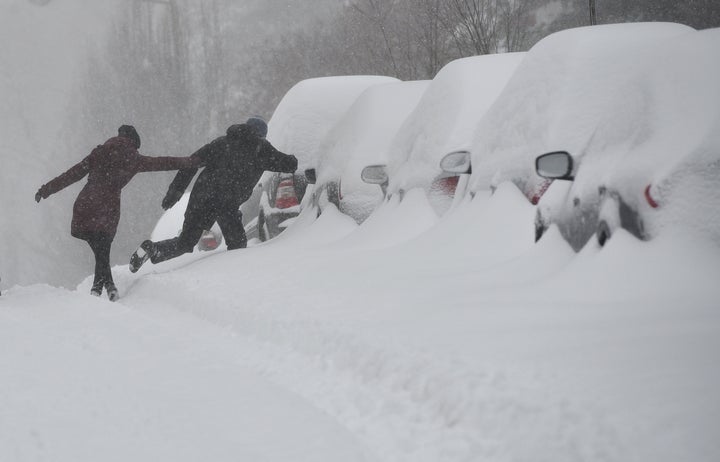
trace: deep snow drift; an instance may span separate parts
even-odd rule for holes
[[[335,460],[368,457],[372,460],[711,461],[720,457],[717,439],[720,374],[715,366],[719,349],[720,249],[706,241],[687,241],[681,231],[644,244],[620,232],[600,251],[593,242],[576,255],[553,229],[538,245],[532,244],[532,207],[514,186],[505,183],[493,196],[480,195],[460,203],[440,220],[418,231],[414,218],[434,214],[422,192],[407,195],[402,203],[387,203],[359,228],[329,209],[316,221],[300,220],[278,239],[240,251],[190,255],[186,261],[144,266],[136,276],[119,267],[114,268],[123,299],[115,304],[88,296],[90,278],[72,293],[40,286],[12,289],[0,298],[0,459],[25,460],[52,454],[54,460],[80,460],[93,453],[118,459],[236,460],[247,455],[272,460]],[[321,446],[317,434],[332,440]]]

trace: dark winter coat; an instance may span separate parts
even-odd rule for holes
[[[113,137],[97,147],[85,158],[67,171],[41,187],[39,193],[41,197],[45,198],[80,180],[87,175],[89,180],[79,194],[74,204],[71,231],[72,236],[83,239],[90,233],[100,232],[108,234],[111,239],[115,236],[120,216],[121,190],[139,172],[174,170],[193,166],[198,162],[188,157],[149,157],[140,155],[130,139],[123,137]]]
[[[274,148],[267,140],[256,135],[253,129],[244,124],[235,126],[234,137],[223,136],[202,147],[191,156],[200,160],[200,167],[204,167],[192,189],[186,213],[210,217],[226,211],[237,210],[251,195],[254,188],[265,170],[270,171],[293,173],[297,168],[298,162],[296,156],[283,153]],[[167,209],[178,201],[199,168],[190,168],[179,171],[172,183],[163,202],[163,207]]]

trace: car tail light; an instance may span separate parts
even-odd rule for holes
[[[218,241],[213,237],[211,236],[212,237],[208,237],[201,239],[200,251],[201,250],[212,250],[216,249],[219,245]]]
[[[530,202],[534,205],[537,205],[539,201],[549,187],[553,180],[551,179],[545,179],[531,194],[529,198]]]
[[[459,176],[452,176],[448,177],[441,178],[435,181],[432,186],[432,189],[442,193],[449,196],[454,196],[459,180]]]
[[[219,247],[222,241],[219,235],[215,235],[211,230],[205,230],[202,235],[198,244],[199,250],[206,251],[213,250]]]
[[[276,208],[284,209],[299,205],[297,196],[295,192],[294,183],[292,179],[284,179],[278,184],[276,200]]]
[[[651,189],[651,185],[649,183],[645,189],[644,194],[645,198],[649,205],[653,208],[657,208],[659,205],[657,201],[652,197],[650,189]]]

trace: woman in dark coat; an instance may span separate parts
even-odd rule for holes
[[[88,156],[65,172],[41,187],[34,197],[37,202],[88,176],[88,181],[79,194],[74,204],[71,231],[71,236],[87,241],[93,252],[96,260],[94,281],[91,291],[91,295],[100,296],[104,287],[110,300],[115,301],[120,297],[114,284],[110,267],[110,249],[119,223],[121,191],[138,172],[177,170],[195,167],[198,162],[190,157],[148,157],[139,154],[140,138],[133,126],[124,125],[119,128],[117,137],[110,138],[102,145],[97,146]]]

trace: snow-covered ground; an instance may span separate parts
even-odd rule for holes
[[[351,228],[346,217],[327,209],[315,223],[300,221],[279,238],[241,251],[191,255],[184,261],[144,267],[136,274],[114,267],[122,299],[115,304],[88,296],[90,279],[71,292],[40,285],[14,288],[0,297],[0,460],[302,460],[438,461],[443,460],[624,461],[713,461],[720,457],[717,429],[720,422],[720,370],[716,367],[720,348],[720,249],[708,242],[688,240],[682,232],[643,243],[620,231],[601,251],[593,241],[576,255],[553,229],[538,245],[532,244],[532,207],[514,186],[505,183],[493,196],[479,195],[464,201],[436,223],[423,219],[434,212],[422,193],[408,194],[402,203],[387,202],[362,225]]]

